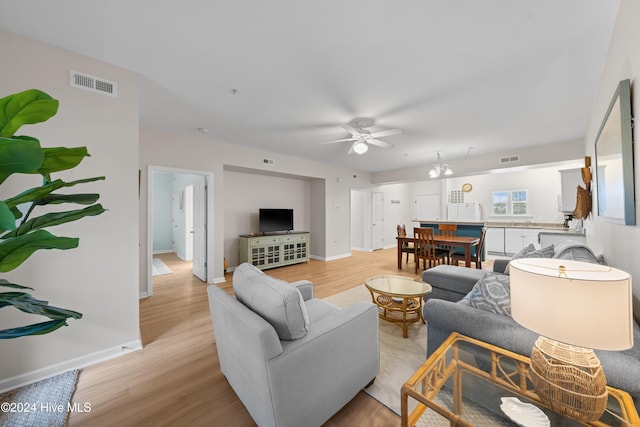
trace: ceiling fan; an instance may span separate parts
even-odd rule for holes
[[[369,150],[369,144],[382,148],[388,149],[393,147],[393,144],[383,141],[377,138],[394,135],[401,134],[403,130],[397,129],[393,129],[375,132],[364,129],[375,125],[375,120],[371,118],[357,118],[346,124],[340,126],[350,133],[351,137],[322,143],[329,144],[349,141],[353,142],[347,154],[353,154],[364,155]]]

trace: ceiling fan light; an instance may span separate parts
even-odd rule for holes
[[[367,152],[368,150],[368,145],[364,142],[360,141],[353,145],[353,150],[356,154],[361,155]]]

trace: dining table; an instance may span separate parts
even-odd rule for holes
[[[478,245],[481,237],[471,236],[452,236],[446,237],[434,235],[434,244],[441,246],[448,246],[461,247],[464,249],[465,265],[467,267],[471,267],[471,248]],[[402,269],[402,247],[404,243],[415,243],[415,237],[401,237],[396,237],[397,241],[398,269]]]

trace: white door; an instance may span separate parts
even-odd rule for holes
[[[207,253],[206,249],[207,245],[206,236],[206,219],[207,215],[206,208],[206,188],[205,177],[200,177],[193,183],[193,274],[203,281],[207,281],[207,267],[206,263]]]
[[[372,192],[372,250],[382,249],[384,245],[383,239],[384,233],[383,208],[383,192]]]

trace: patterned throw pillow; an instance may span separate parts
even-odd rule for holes
[[[512,260],[522,258],[552,258],[554,254],[554,246],[552,245],[536,250],[533,244],[529,244],[528,246],[524,248],[511,258]],[[505,270],[504,274],[509,274],[509,264]]]
[[[511,316],[510,297],[510,284],[509,286],[510,276],[503,274],[489,272],[478,281],[467,295],[459,303],[487,311],[504,315]]]

